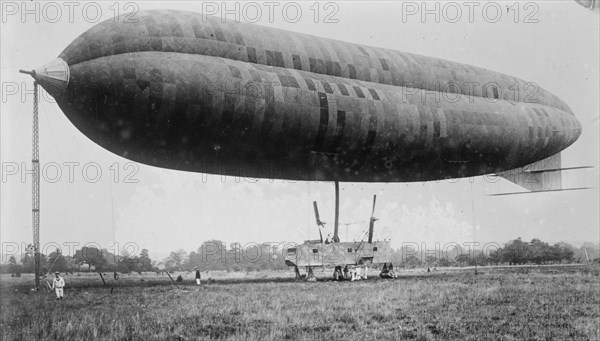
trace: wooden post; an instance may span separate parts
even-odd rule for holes
[[[100,273],[102,272],[98,272],[98,273],[100,276],[103,282],[103,285],[106,286],[106,283],[104,278],[102,274]]]
[[[176,283],[170,275],[168,271],[165,271],[167,275],[171,280],[174,286],[175,284],[176,286]]]
[[[586,257],[588,267],[590,265],[590,261],[588,255],[587,250],[584,246],[584,250]]]

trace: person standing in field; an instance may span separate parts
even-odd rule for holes
[[[59,271],[55,272],[55,277],[53,281],[52,288],[55,292],[57,299],[57,300],[62,299],[63,299],[65,282],[63,278],[59,276]]]
[[[338,281],[342,280],[342,271],[341,266],[336,266],[335,268],[333,277],[334,281]]]
[[[388,272],[389,278],[396,278],[396,276],[393,268],[393,264],[391,262],[388,269],[390,270]]]
[[[198,267],[195,267],[195,274],[196,284],[199,285],[201,284],[201,275],[199,270]]]

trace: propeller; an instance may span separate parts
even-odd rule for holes
[[[373,238],[374,226],[375,221],[379,220],[378,219],[374,217],[374,213],[376,202],[376,195],[374,195],[373,198],[373,203],[372,212],[370,220],[368,235],[368,242],[371,243],[372,243]]]
[[[374,218],[374,213],[376,202],[376,195],[374,195],[373,198],[373,205],[372,209],[371,220],[375,219],[376,221],[376,218]]]
[[[319,228],[320,239],[322,243],[323,242],[323,238],[321,228],[324,228],[325,222],[321,221],[320,218],[318,210],[317,202],[315,201],[313,201],[313,205],[315,213],[316,223]]]
[[[317,203],[316,201],[313,201],[313,205],[315,213],[316,223],[319,227],[320,226],[324,227],[325,223],[326,222],[321,221],[320,218]]]

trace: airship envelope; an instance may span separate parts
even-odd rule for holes
[[[35,78],[55,99],[69,120],[86,136],[109,151],[140,163],[177,170],[262,178],[365,182],[394,182],[423,181],[497,173],[525,166],[555,155],[576,141],[582,128],[571,110],[563,101],[534,83],[478,67],[420,55],[361,45],[250,24],[229,22],[196,13],[171,10],[139,11],[136,23],[111,20],[100,23],[77,38],[52,62],[35,70]]]

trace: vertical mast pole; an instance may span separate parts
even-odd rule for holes
[[[333,242],[339,242],[338,230],[339,220],[339,182],[335,180],[335,212],[334,229]]]
[[[40,267],[41,261],[39,235],[40,215],[40,185],[39,148],[39,132],[38,109],[38,86],[37,82],[34,82],[34,95],[33,116],[32,145],[32,166],[33,170],[32,187],[32,221],[33,239],[34,259],[35,285],[36,289],[39,288],[40,280]]]

